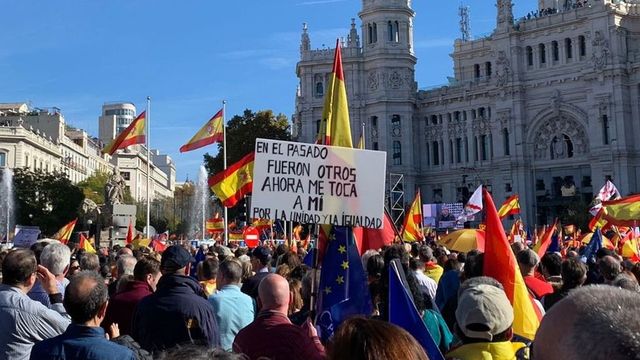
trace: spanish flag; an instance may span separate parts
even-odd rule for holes
[[[133,241],[134,236],[133,233],[134,232],[133,225],[132,221],[130,220],[127,233],[126,240],[126,244],[131,244]]]
[[[254,219],[251,226],[252,226],[258,229],[259,230],[263,230],[267,229],[271,227],[273,223],[271,220],[267,219],[255,218],[257,219]]]
[[[527,339],[533,340],[540,323],[541,317],[540,311],[533,303],[520,271],[515,257],[508,243],[504,229],[490,194],[483,189],[483,197],[486,214],[485,251],[483,272],[485,276],[493,277],[503,285],[505,292],[513,307],[514,313],[513,329],[514,333]]]
[[[108,145],[102,150],[103,153],[111,155],[117,150],[125,148],[132,145],[145,143],[146,139],[145,134],[146,112],[142,112],[137,118]]]
[[[553,236],[557,228],[559,220],[560,219],[556,218],[553,225],[548,228],[543,236],[541,241],[536,244],[533,249],[537,254],[539,258],[542,258],[546,253],[552,242]]]
[[[214,143],[223,141],[223,131],[224,127],[223,120],[223,109],[221,109],[193,136],[189,142],[180,148],[180,153],[191,151]]]
[[[609,224],[619,226],[635,226],[640,220],[640,195],[634,195],[616,200],[602,202],[602,207],[596,217],[601,215],[601,219],[606,221]]]
[[[422,228],[422,206],[420,192],[418,191],[412,204],[408,214],[405,217],[403,228],[402,239],[405,241],[418,241],[423,240],[424,236]]]
[[[206,228],[207,232],[212,233],[219,233],[224,231],[224,219],[217,216],[213,218],[206,221]]]
[[[340,42],[338,38],[336,45],[333,68],[328,85],[325,97],[323,115],[318,136],[317,142],[321,144],[353,148],[351,133],[347,95],[342,64]]]
[[[95,254],[96,252],[95,248],[93,246],[89,240],[85,237],[83,233],[80,233],[79,236],[80,236],[79,247],[80,249],[84,249],[87,253]]]
[[[220,200],[225,207],[234,207],[244,196],[252,191],[253,180],[254,152],[251,152],[236,163],[219,173],[209,178],[208,183],[212,190]]]
[[[59,241],[64,244],[67,244],[72,234],[78,219],[77,218],[65,225],[52,236],[53,240],[54,239],[60,240]]]
[[[498,212],[500,219],[503,219],[508,216],[511,215],[519,214],[520,212],[519,195],[517,194],[508,198],[502,205]]]

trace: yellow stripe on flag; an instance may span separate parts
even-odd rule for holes
[[[500,219],[502,219],[509,215],[512,215],[520,213],[519,195],[516,194],[508,198],[502,205],[498,212]]]
[[[146,112],[142,112],[137,118],[108,145],[102,150],[103,153],[111,155],[118,149],[123,149],[129,146],[137,144],[143,144],[146,140],[145,134]]]
[[[191,138],[187,144],[183,145],[180,149],[180,153],[194,150],[214,143],[223,141],[223,110],[221,109]]]
[[[404,227],[402,235],[402,239],[405,241],[418,241],[423,239],[424,235],[422,229],[422,206],[420,192],[418,191],[412,204],[409,213],[405,215]]]
[[[54,239],[56,239],[65,244],[69,241],[71,234],[72,234],[78,219],[77,218],[62,227],[58,232],[51,237]]]

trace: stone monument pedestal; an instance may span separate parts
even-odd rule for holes
[[[135,227],[137,209],[135,205],[117,204],[113,204],[110,209],[111,219],[111,225],[113,229],[110,239],[112,240],[111,246],[116,245],[114,244],[124,245],[127,235],[129,226],[131,223]]]

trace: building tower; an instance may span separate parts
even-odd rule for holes
[[[114,102],[112,103],[105,103],[102,107],[102,113],[99,119],[99,139],[103,144],[107,144],[130,125],[136,117],[136,108],[133,103],[123,102]]]
[[[512,0],[497,0],[497,21],[496,32],[507,32],[513,28],[514,21]]]

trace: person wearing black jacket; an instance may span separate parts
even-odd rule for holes
[[[218,326],[214,316],[213,308],[206,299],[203,289],[197,281],[187,275],[187,268],[194,260],[187,250],[179,246],[175,245],[166,249],[161,258],[161,267],[162,276],[158,283],[156,292],[143,299],[137,306],[132,323],[132,336],[146,351],[157,352],[182,344],[188,343],[205,345],[212,347],[220,345]]]

